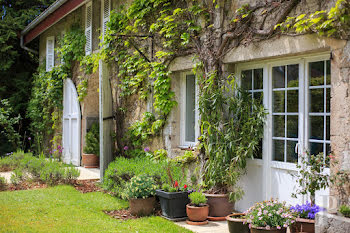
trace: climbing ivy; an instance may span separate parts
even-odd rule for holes
[[[34,148],[37,152],[41,152],[44,150],[44,146],[50,138],[53,145],[60,144],[61,138],[61,128],[63,93],[63,81],[67,78],[72,78],[72,66],[73,62],[82,60],[85,54],[84,48],[85,46],[85,36],[82,29],[77,25],[73,25],[70,31],[65,34],[59,42],[60,46],[57,51],[62,62],[58,65],[53,67],[50,71],[46,71],[43,65],[39,67],[37,72],[33,78],[33,85],[31,97],[28,107],[27,115],[31,120],[30,130],[35,139]]]

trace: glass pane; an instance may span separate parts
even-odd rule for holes
[[[191,142],[195,142],[195,76],[193,75],[187,75],[186,78],[186,115],[185,128],[186,126],[185,133],[185,140]]]
[[[254,154],[254,158],[261,159],[262,159],[262,138],[259,142],[258,148],[257,149]]]
[[[273,91],[273,112],[285,112],[285,91]]]
[[[326,143],[326,155],[324,155],[328,157],[331,153],[331,148],[330,144]],[[330,161],[327,157],[326,162],[328,168],[330,164]]]
[[[323,116],[311,116],[309,117],[310,121],[309,133],[310,137],[309,138],[311,139],[324,140],[324,125]]]
[[[273,160],[278,161],[284,161],[284,148],[285,142],[282,140],[273,140]]]
[[[326,84],[329,85],[331,84],[331,65],[330,60],[327,60],[326,63]]]
[[[242,76],[241,80],[242,88],[246,90],[251,90],[252,88],[252,70],[245,70],[247,71],[242,71]]]
[[[309,142],[309,146],[310,154],[312,155],[316,155],[320,153],[323,153],[323,143],[315,143],[311,142],[310,144]]]
[[[254,92],[254,99],[260,104],[264,103],[263,102],[263,92]]]
[[[273,116],[273,136],[276,137],[285,137],[285,116]]]
[[[318,88],[316,89],[310,89],[310,112],[316,112],[314,113],[320,112],[324,112],[324,89],[322,88]]]
[[[327,88],[326,91],[326,112],[330,113],[330,103],[331,95],[330,88]]]
[[[288,90],[287,93],[287,112],[298,112],[299,103],[298,100],[298,90]]]
[[[297,141],[287,141],[287,162],[296,163],[297,163],[298,159],[298,154],[294,152],[296,147]]]
[[[321,62],[315,62],[309,63],[309,74],[310,86],[317,86],[324,85],[324,61],[319,61]]]
[[[285,66],[279,66],[277,67],[273,67],[272,70],[273,88],[284,88],[285,86]]]
[[[297,64],[293,65],[288,65],[287,68],[287,87],[298,87],[299,85],[299,77],[299,65]]]
[[[290,138],[298,138],[298,116],[287,116],[287,137]]]
[[[263,89],[263,69],[255,69],[254,72],[254,90]]]
[[[330,118],[328,115],[326,118],[326,140],[330,140]]]

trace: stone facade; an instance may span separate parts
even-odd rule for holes
[[[350,218],[346,218],[338,215],[326,213],[327,212],[317,213],[315,220],[316,220],[315,227],[315,233],[350,233]]]

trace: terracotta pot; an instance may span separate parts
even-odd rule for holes
[[[99,166],[99,156],[98,156],[94,154],[82,154],[82,162],[85,168],[98,168]]]
[[[210,207],[209,212],[209,216],[212,217],[225,217],[233,212],[234,203],[229,202],[229,198],[228,194],[205,194],[205,195],[207,199],[207,203]]]
[[[315,231],[315,220],[309,219],[297,218],[295,223],[290,227],[291,233],[299,233],[303,232],[308,233],[314,233]]]
[[[285,233],[287,232],[287,228],[283,228],[279,229],[275,228],[271,228],[270,230],[265,229],[267,228],[261,227],[252,227],[250,230],[251,233]]]
[[[245,219],[241,218],[245,216],[245,214],[241,213],[236,213],[227,216],[226,219],[228,223],[229,232],[232,233],[248,233],[250,232],[248,224],[243,224],[245,220]]]
[[[199,222],[205,221],[207,219],[209,211],[209,205],[207,204],[204,205],[199,207],[194,206],[190,204],[187,204],[186,207],[186,212],[188,217],[190,221]]]
[[[154,210],[155,202],[155,197],[150,197],[145,199],[141,198],[135,199],[130,199],[129,202],[129,209],[132,215],[142,216],[146,216],[152,214]]]

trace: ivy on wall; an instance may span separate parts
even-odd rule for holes
[[[58,65],[53,67],[50,71],[46,71],[43,66],[38,67],[38,72],[34,75],[32,93],[28,108],[27,114],[31,120],[30,129],[35,140],[33,146],[35,146],[34,150],[39,153],[45,151],[44,147],[50,138],[53,145],[59,145],[61,140],[61,124],[63,105],[63,85],[65,78],[72,78],[72,66],[73,62],[82,60],[85,55],[85,36],[83,30],[78,25],[74,25],[63,37],[59,42],[58,55],[62,62]]]

